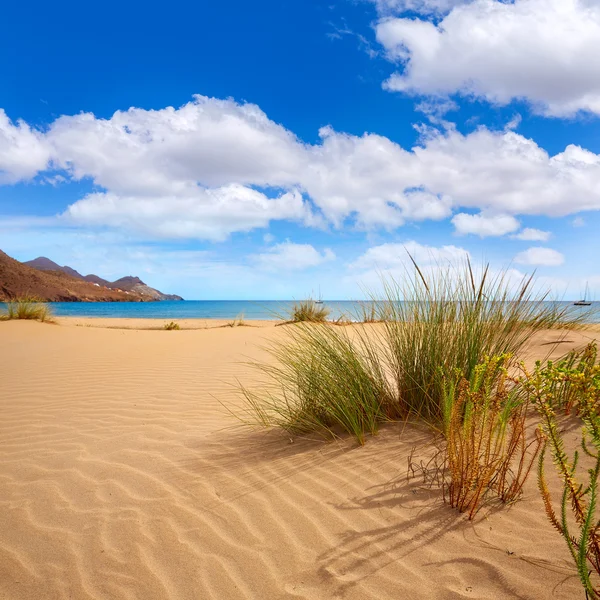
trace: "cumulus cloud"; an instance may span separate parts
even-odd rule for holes
[[[563,255],[559,252],[550,248],[542,247],[532,247],[518,254],[514,259],[516,263],[521,264],[535,266],[559,266],[563,264],[565,259]]]
[[[413,12],[426,15],[437,15],[444,14],[452,10],[456,6],[467,4],[473,0],[371,0],[376,6],[379,13],[383,15],[396,14],[400,14],[406,12]]]
[[[324,263],[335,259],[335,254],[331,249],[327,248],[322,253],[317,250],[310,244],[298,244],[287,241],[273,246],[263,253],[251,257],[254,263],[260,268],[267,270],[277,271],[302,270],[320,265]]]
[[[460,264],[470,257],[467,250],[451,245],[436,247],[421,244],[415,241],[408,241],[404,243],[387,243],[370,248],[349,266],[354,270],[373,270],[384,271],[402,268],[411,263],[411,256],[419,266],[443,266],[447,264]]]
[[[4,110],[0,109],[0,184],[9,184],[33,178],[38,172],[46,168],[50,159],[50,148],[42,133],[32,128],[23,121],[19,121],[15,124],[9,119]]]
[[[306,144],[281,125],[270,120],[257,106],[198,96],[185,106],[151,111],[136,109],[117,113],[108,119],[99,119],[90,114],[59,117],[43,134],[22,123],[16,126],[5,120],[3,129],[10,133],[0,138],[0,160],[10,160],[11,180],[30,177],[52,165],[51,178],[90,179],[100,190],[69,206],[64,218],[80,223],[145,231],[148,235],[223,239],[233,232],[268,226],[272,220],[295,220],[311,226],[341,227],[349,223],[364,229],[383,228],[391,230],[410,222],[447,219],[458,210],[479,211],[486,215],[504,215],[504,227],[513,226],[517,215],[563,216],[600,208],[600,156],[573,144],[552,157],[532,140],[511,131],[492,131],[484,127],[465,135],[454,129],[426,131],[417,147],[407,149],[385,137],[372,133],[356,136],[322,127],[318,143]],[[484,217],[460,217],[457,223],[481,224]],[[29,139],[36,151],[19,151]],[[2,144],[15,150],[2,152]]]
[[[496,0],[476,0],[450,11],[438,24],[419,19],[387,17],[381,20],[376,27],[377,39],[385,49],[390,60],[402,63],[403,69],[389,78],[385,85],[390,90],[422,95],[442,96],[455,93],[483,98],[493,103],[503,105],[515,99],[525,99],[538,111],[546,115],[559,117],[570,116],[582,110],[600,114],[600,4],[586,0],[515,0],[511,2]],[[395,3],[382,1],[382,5]]]
[[[218,241],[226,239],[230,233],[265,227],[273,220],[284,220],[311,221],[311,213],[298,192],[286,193],[274,198],[269,198],[264,194],[237,183],[219,188],[190,190],[189,194],[176,196],[118,196],[112,193],[97,193],[91,194],[69,206],[63,217],[67,222],[88,225],[100,225],[135,231],[157,238],[197,238]]]
[[[532,228],[525,228],[517,234],[511,236],[512,239],[516,239],[524,241],[547,241],[551,238],[551,233],[547,231],[543,231],[538,229]]]
[[[472,234],[481,237],[499,237],[515,231],[520,227],[519,221],[512,216],[508,215],[491,215],[459,213],[452,218],[452,223],[457,234],[462,235]]]

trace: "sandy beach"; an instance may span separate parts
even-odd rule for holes
[[[407,460],[414,447],[427,444],[428,432],[392,424],[361,448],[349,440],[328,443],[290,438],[280,433],[241,429],[223,406],[237,406],[236,381],[250,382],[253,376],[242,361],[267,357],[261,345],[282,335],[274,323],[252,322],[250,327],[218,327],[226,323],[181,321],[183,331],[160,331],[165,321],[90,319],[61,319],[58,325],[16,321],[0,323],[0,490],[0,599],[5,600],[176,600],[269,598],[343,599],[571,599],[584,597],[565,543],[547,522],[533,476],[522,500],[512,507],[484,509],[474,523],[444,504],[439,489],[428,489],[418,478],[407,481]],[[552,352],[555,357],[600,335],[596,330],[565,333],[547,331],[533,338],[526,353],[529,361]]]

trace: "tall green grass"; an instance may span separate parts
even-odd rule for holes
[[[334,437],[341,432],[351,433],[362,445],[366,434],[376,434],[380,422],[398,417],[395,393],[380,361],[377,345],[367,335],[353,338],[350,331],[328,324],[312,324],[302,323],[287,329],[285,340],[269,348],[274,362],[252,363],[264,375],[263,384],[257,391],[242,388],[246,403],[245,421],[266,426],[278,426],[292,433],[303,434],[314,432],[321,435]]]
[[[444,380],[458,374],[470,381],[475,368],[489,357],[509,355],[516,358],[531,335],[542,329],[574,324],[565,310],[544,302],[548,295],[535,292],[535,281],[531,276],[514,285],[506,271],[493,276],[487,266],[477,274],[469,263],[457,267],[437,268],[425,273],[415,262],[402,281],[386,280],[383,296],[374,300],[375,312],[366,315],[372,323],[340,329],[331,324],[310,324],[315,319],[299,318],[303,322],[290,329],[286,337],[270,349],[272,361],[254,365],[266,378],[264,387],[242,390],[247,403],[244,420],[266,426],[279,426],[289,431],[303,433],[315,431],[331,436],[345,430],[363,444],[366,434],[374,434],[382,421],[401,418],[420,418],[443,430]]]
[[[383,298],[376,301],[383,325],[384,358],[394,379],[399,400],[407,412],[432,422],[438,422],[442,416],[440,408],[444,394],[442,376],[459,371],[466,380],[470,380],[475,367],[487,357],[505,355],[517,357],[526,342],[536,331],[577,323],[568,315],[568,310],[546,302],[548,293],[535,291],[535,279],[530,276],[516,283],[510,280],[507,270],[493,275],[487,265],[477,274],[468,261],[459,266],[435,269],[425,273],[415,262],[402,281],[389,280],[385,282]]]
[[[24,297],[11,300],[6,303],[6,311],[0,314],[0,320],[14,320],[18,319],[31,320],[36,320],[42,322],[54,322],[52,312],[48,304],[34,297]]]

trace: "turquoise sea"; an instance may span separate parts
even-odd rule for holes
[[[242,315],[247,320],[275,320],[286,317],[295,301],[232,301],[201,300],[199,301],[174,301],[135,303],[97,302],[99,303],[65,302],[51,303],[52,310],[58,316],[134,318],[171,319],[190,319],[194,318],[211,319],[232,319]],[[344,315],[351,318],[358,313],[360,306],[370,303],[349,301],[323,301],[330,310],[332,320]],[[571,302],[555,302],[560,306],[567,306],[574,314],[586,316],[584,320],[595,323],[600,322],[600,303],[593,303],[591,307],[574,307]]]

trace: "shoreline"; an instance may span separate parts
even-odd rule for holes
[[[191,318],[179,319],[175,318],[111,317],[95,317],[55,316],[56,324],[71,327],[81,327],[111,329],[152,330],[163,330],[166,323],[175,322],[180,326],[180,330],[226,329],[261,328],[273,327],[284,322],[279,320],[253,319],[244,318],[242,324],[231,325],[237,319],[209,318]]]

